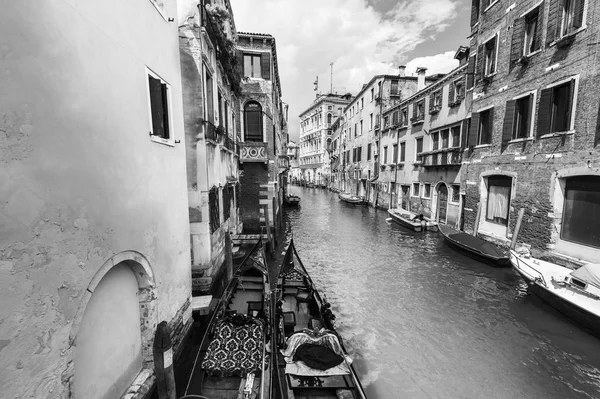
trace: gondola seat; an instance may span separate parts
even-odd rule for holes
[[[293,332],[295,328],[296,324],[295,312],[283,312],[284,331],[287,332]]]
[[[298,311],[301,303],[305,303],[308,305],[309,302],[312,298],[313,293],[310,291],[300,291],[295,295],[296,303],[296,307]]]

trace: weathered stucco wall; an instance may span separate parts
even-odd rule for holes
[[[169,146],[151,141],[148,134],[150,127],[146,65],[171,85],[172,134],[182,140],[181,93],[177,27],[160,14],[151,1],[133,2],[78,2],[73,0],[42,2],[25,0],[5,4],[0,15],[0,230],[0,381],[3,397],[67,397],[75,352],[72,338],[79,330],[77,319],[90,297],[87,287],[106,260],[123,251],[134,250],[146,257],[153,272],[155,288],[149,302],[156,306],[153,323],[163,320],[170,321],[188,301],[190,290],[189,220],[188,215],[184,148],[182,144]],[[169,2],[164,16],[175,15],[175,3]]]

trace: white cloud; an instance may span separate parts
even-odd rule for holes
[[[409,74],[418,67],[426,67],[427,69],[426,75],[430,75],[440,73],[446,73],[455,68],[459,65],[458,60],[454,59],[455,51],[449,51],[435,55],[415,58],[407,63],[407,71]]]
[[[355,93],[376,74],[397,74],[397,65],[406,63],[406,54],[445,29],[456,13],[458,0],[401,0],[394,8],[384,15],[379,14],[366,0],[231,0],[237,30],[270,34],[276,37],[280,78],[282,82],[283,99],[290,105],[290,134],[293,139],[298,138],[299,121],[297,115],[309,106],[314,99],[313,82],[319,75],[320,90],[328,93],[330,84],[330,62],[334,63],[333,90]],[[428,74],[437,72],[437,66],[448,65],[448,53],[418,59],[419,66],[429,66]],[[407,72],[411,73],[412,60],[408,65]]]

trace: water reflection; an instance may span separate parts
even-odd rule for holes
[[[526,286],[512,269],[494,269],[451,250],[436,233],[416,233],[386,222],[387,213],[369,208],[353,206],[340,202],[335,194],[319,189],[304,189],[292,186],[289,191],[302,197],[301,207],[285,211],[289,239],[292,232],[299,253],[317,286],[326,293],[337,315],[339,330],[345,339],[371,398],[600,398],[600,341],[581,330],[533,296],[527,295]]]

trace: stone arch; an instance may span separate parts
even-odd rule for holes
[[[440,220],[439,207],[439,194],[441,189],[442,191],[445,187],[446,193],[446,197],[448,197],[450,191],[447,183],[443,181],[440,181],[434,185],[431,195],[431,212],[432,218],[440,223],[445,224],[447,223],[447,212],[448,208],[447,201],[448,203],[448,198],[446,198],[446,212],[443,220]]]
[[[142,371],[147,370],[153,370],[153,340],[158,320],[156,298],[157,300],[155,278],[153,270],[147,258],[137,251],[128,250],[118,253],[109,259],[99,268],[90,281],[83,295],[71,325],[68,347],[64,354],[68,360],[67,367],[62,376],[63,387],[70,397],[74,397],[74,385],[76,346],[76,338],[81,329],[84,315],[94,292],[104,277],[117,266],[125,265],[129,268],[136,280],[138,289],[137,294],[139,304]]]

